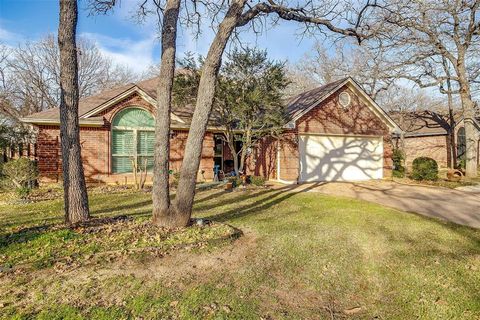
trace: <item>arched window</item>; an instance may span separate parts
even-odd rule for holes
[[[466,145],[466,140],[465,129],[466,128],[462,127],[458,129],[457,134],[457,160],[460,161],[464,159],[465,159]]]
[[[149,112],[143,109],[135,107],[130,107],[119,112],[114,118],[112,122],[112,173],[129,173],[133,172],[133,162],[137,165],[138,170],[143,170],[146,164],[148,172],[152,170],[153,166],[154,136],[154,118]]]

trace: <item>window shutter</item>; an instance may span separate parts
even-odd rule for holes
[[[139,170],[143,170],[145,163],[147,159],[147,170],[152,172],[153,166],[154,142],[154,132],[153,130],[155,122],[153,117],[147,110],[136,107],[129,107],[119,112],[114,118],[112,122],[112,139],[111,143],[112,157],[112,173],[131,173],[133,170],[132,159],[136,159]]]
[[[132,172],[132,167],[131,158],[134,154],[134,140],[133,131],[121,130],[112,130],[112,171],[115,173],[121,173]]]
[[[112,169],[113,173],[129,173],[133,172],[132,162],[132,158],[131,157],[119,156],[113,156],[112,159]]]
[[[147,161],[147,171],[153,171],[153,165],[154,143],[154,137],[155,133],[152,131],[139,131],[137,141],[137,152],[139,156],[139,166],[140,170],[143,170],[145,163],[145,158]]]
[[[137,147],[137,151],[139,155],[153,155],[154,151],[154,132],[152,131],[139,131],[138,134]]]

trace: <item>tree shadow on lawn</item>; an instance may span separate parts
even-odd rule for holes
[[[9,245],[17,243],[23,243],[34,240],[40,235],[50,229],[53,224],[46,224],[42,225],[23,228],[14,232],[8,233],[4,233],[0,234],[0,248],[9,246]]]
[[[239,219],[248,215],[256,215],[261,213],[265,210],[286,200],[294,196],[299,193],[307,192],[325,183],[326,182],[317,182],[319,183],[310,184],[307,188],[303,188],[296,190],[298,186],[294,185],[284,186],[280,188],[271,190],[269,189],[260,192],[253,195],[247,194],[241,196],[234,199],[235,203],[239,203],[252,197],[257,197],[269,194],[268,197],[259,199],[249,204],[243,206],[239,206],[216,215],[208,216],[207,218],[214,221],[223,222],[231,220]],[[204,206],[197,209],[205,210],[212,209],[213,207],[225,205],[225,203],[221,203],[213,206]]]
[[[130,215],[137,215],[136,211],[135,214],[130,214],[127,212],[121,212],[148,206],[152,204],[152,200],[150,199],[148,200],[144,200],[137,202],[122,205],[111,207],[107,207],[92,211],[92,215],[97,216],[101,216],[99,215],[115,212],[119,214]],[[145,212],[151,212],[150,208],[149,210]]]
[[[23,243],[31,241],[51,230],[56,226],[68,228],[62,224],[63,215],[53,217],[37,218],[31,218],[21,222],[9,222],[2,224],[2,229],[17,225],[21,228],[17,230],[0,232],[0,248],[17,243]],[[110,223],[112,219],[125,216],[138,218],[151,216],[151,209],[152,199],[137,201],[123,205],[121,200],[128,201],[132,194],[125,194],[123,199],[116,199],[115,203],[119,205],[109,207],[110,203],[105,204],[105,202],[95,204],[90,206],[92,219],[89,224]],[[209,195],[196,201],[196,203],[207,201],[224,194],[226,190],[221,191],[209,194]],[[206,191],[211,190],[211,188],[205,188],[197,190],[197,194],[201,194]],[[21,224],[32,224],[34,223],[41,223],[41,224],[22,228]],[[130,211],[135,210],[135,212]]]
[[[390,227],[382,224],[374,225],[374,232],[385,238],[385,245],[387,249],[387,260],[396,259],[400,261],[394,268],[396,274],[404,274],[398,279],[412,279],[415,283],[404,282],[406,285],[423,287],[422,283],[417,283],[415,279],[429,281],[424,285],[434,285],[430,280],[425,280],[425,272],[432,279],[440,280],[444,273],[450,274],[446,278],[456,287],[465,291],[471,301],[478,300],[479,284],[475,280],[476,269],[469,269],[480,253],[480,233],[475,229],[419,215],[422,220],[427,220],[460,236],[460,239],[453,239],[449,236],[430,229],[427,223],[424,231],[409,231],[407,227],[399,229],[394,226]],[[419,300],[423,291],[418,291]],[[405,263],[405,268],[400,265]],[[446,287],[451,284],[445,283]],[[471,276],[466,276],[466,272]],[[410,274],[415,277],[410,278]]]

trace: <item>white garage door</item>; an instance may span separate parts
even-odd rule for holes
[[[378,137],[324,136],[304,135],[299,138],[300,164],[300,181],[306,182],[317,181],[357,181],[375,179],[381,179],[383,176],[383,139]]]

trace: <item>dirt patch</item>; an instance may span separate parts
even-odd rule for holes
[[[226,271],[234,271],[244,266],[247,262],[248,257],[254,254],[257,246],[257,236],[247,229],[241,237],[229,243],[213,249],[209,252],[190,250],[175,251],[160,257],[149,257],[145,260],[139,259],[135,256],[127,256],[123,259],[118,259],[107,265],[83,265],[71,270],[50,268],[38,270],[29,273],[19,272],[14,272],[4,277],[0,277],[0,296],[9,297],[5,300],[0,299],[0,303],[20,309],[27,305],[38,305],[41,310],[43,301],[38,300],[39,296],[52,297],[59,303],[86,305],[90,304],[88,300],[84,300],[82,291],[87,290],[97,298],[95,305],[116,305],[120,307],[133,288],[123,288],[123,282],[116,284],[118,279],[129,277],[136,280],[130,283],[142,283],[149,286],[159,283],[163,286],[184,289],[189,281],[194,280],[197,285],[208,281],[211,276]],[[109,289],[103,291],[104,287]]]
[[[117,276],[134,276],[137,278],[160,279],[165,278],[174,279],[188,275],[198,277],[207,275],[212,272],[222,270],[231,270],[242,264],[246,260],[248,255],[253,253],[256,246],[257,236],[249,230],[243,232],[243,235],[229,244],[224,245],[209,252],[189,250],[188,248],[182,251],[174,251],[159,257],[149,256],[146,260],[133,258],[126,255],[120,259],[114,260],[108,265],[83,265],[71,270],[57,269],[53,268],[38,270],[30,274],[36,279],[50,279],[60,275],[67,281],[85,280],[93,276],[97,278],[107,278]],[[1,277],[0,283],[7,279],[11,277]],[[15,277],[15,273],[9,275]],[[19,271],[17,275],[22,274]]]
[[[256,235],[252,232],[248,230],[243,232],[241,237],[230,244],[214,250],[211,252],[202,252],[182,251],[169,253],[162,257],[157,257],[141,262],[137,260],[128,259],[115,262],[107,268],[98,269],[94,271],[96,276],[105,277],[109,277],[119,275],[132,275],[139,278],[152,278],[161,279],[163,278],[174,279],[188,275],[198,277],[204,276],[216,271],[224,269],[232,270],[241,265],[256,246]],[[82,275],[88,277],[90,273],[88,268],[82,270],[78,270],[72,273],[76,277]]]

